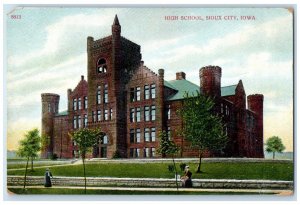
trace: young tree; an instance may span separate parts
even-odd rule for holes
[[[268,152],[272,152],[273,154],[273,160],[275,157],[275,152],[277,152],[281,153],[285,148],[285,146],[283,144],[281,139],[277,136],[273,136],[267,140],[266,145],[267,145],[266,150]]]
[[[40,151],[41,147],[41,138],[39,134],[39,130],[38,129],[34,129],[27,132],[24,139],[20,141],[20,145],[18,149],[17,154],[18,156],[26,158],[27,160],[25,171],[24,182],[24,187],[23,187],[25,190],[28,165],[29,160],[31,159],[31,169],[33,172],[33,159],[37,157],[38,157],[38,152]]]
[[[223,130],[223,125],[221,117],[213,113],[214,103],[210,98],[200,94],[198,91],[197,94],[191,96],[186,92],[184,98],[183,107],[177,112],[181,115],[183,122],[182,136],[191,143],[191,147],[199,150],[199,162],[196,173],[201,173],[201,167],[202,159],[203,155],[206,150],[213,151],[220,151],[226,146],[227,142],[227,137]]]
[[[72,138],[76,143],[80,152],[83,164],[84,177],[85,181],[85,194],[86,192],[86,171],[85,164],[86,154],[91,150],[94,145],[98,145],[103,136],[101,131],[99,130],[101,129],[92,129],[84,128],[76,131],[72,134],[70,134]]]
[[[178,185],[177,176],[178,174],[175,162],[174,157],[179,150],[179,149],[175,144],[174,142],[170,140],[168,134],[167,135],[166,131],[163,131],[161,132],[160,132],[158,137],[160,141],[159,143],[159,147],[157,149],[157,153],[162,155],[162,157],[164,157],[168,156],[168,155],[172,157],[173,164],[175,172],[176,186],[178,191]]]

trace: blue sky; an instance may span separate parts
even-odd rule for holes
[[[8,149],[15,149],[18,141],[26,131],[34,127],[40,128],[41,118],[41,99],[40,94],[44,92],[53,92],[61,95],[60,110],[65,110],[67,106],[67,89],[75,87],[80,80],[81,75],[86,75],[86,36],[92,36],[96,39],[110,35],[114,15],[118,14],[123,36],[140,45],[142,50],[142,57],[146,65],[156,72],[161,68],[165,69],[166,80],[174,80],[176,71],[184,71],[187,75],[187,79],[199,85],[199,68],[208,65],[217,65],[222,67],[222,86],[236,84],[241,78],[247,95],[261,93],[265,95],[264,107],[264,133],[265,139],[273,135],[277,135],[281,137],[288,151],[292,151],[293,141],[293,38],[292,15],[287,9],[277,8],[225,8],[133,8],[25,8],[16,10],[11,14],[22,15],[20,20],[7,19],[6,37],[7,47],[7,72],[8,136]],[[238,20],[202,21],[167,21],[163,18],[168,15],[189,16],[238,16],[255,16],[255,20],[249,21]]]

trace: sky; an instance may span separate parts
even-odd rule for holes
[[[87,62],[86,45],[88,36],[93,36],[95,40],[111,34],[111,26],[116,13],[122,28],[121,35],[141,46],[142,57],[144,64],[155,72],[162,67],[165,71],[165,80],[175,80],[175,72],[185,71],[187,80],[199,85],[199,69],[204,66],[211,65],[219,65],[222,69],[222,86],[237,84],[241,78],[247,95],[258,93],[264,94],[264,140],[274,135],[281,137],[287,151],[293,151],[293,19],[292,14],[289,10],[281,8],[157,8],[74,8],[37,7],[39,8],[17,8],[7,16],[5,37],[7,62],[5,76],[6,80],[7,126],[7,148],[11,150],[17,148],[19,140],[24,136],[25,132],[33,128],[41,128],[41,93],[52,92],[60,95],[60,111],[67,110],[67,88],[74,89],[80,80],[80,75],[87,75]],[[201,16],[202,20],[181,20],[181,16]],[[221,16],[221,20],[206,20],[206,16]],[[165,20],[165,16],[178,16],[179,20]],[[242,20],[240,16],[251,16],[251,20]],[[236,16],[234,20],[225,20],[226,16]],[[17,19],[11,15],[17,15]]]

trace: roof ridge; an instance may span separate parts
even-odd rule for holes
[[[239,84],[235,84],[231,85],[221,86],[221,88],[233,86],[237,86]]]

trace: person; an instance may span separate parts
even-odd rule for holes
[[[189,169],[189,166],[186,166],[185,168],[184,175],[181,177],[182,181],[182,187],[184,187],[188,188],[192,187],[192,183],[191,176],[192,178],[192,173]]]
[[[45,182],[44,186],[47,187],[51,187],[52,186],[51,179],[52,178],[53,178],[52,174],[49,169],[50,168],[47,168],[45,174]]]

